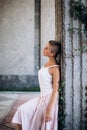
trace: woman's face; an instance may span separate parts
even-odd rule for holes
[[[43,50],[43,55],[45,56],[49,56],[47,57],[51,56],[52,50],[51,52],[51,47],[49,43],[48,42]]]

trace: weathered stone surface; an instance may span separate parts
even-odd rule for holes
[[[42,51],[44,47],[49,40],[55,40],[55,0],[41,0],[41,64],[42,66],[45,62],[46,60],[45,56],[43,59],[42,52]]]
[[[4,1],[0,1],[0,74],[9,75],[28,75],[26,74],[34,75],[34,0],[30,1],[32,0],[2,0]]]
[[[65,1],[63,1],[64,3],[63,7],[64,6],[63,10],[64,8],[63,23],[64,24],[63,27],[64,25],[63,31],[64,29],[63,34],[64,32],[63,37],[64,35],[63,40],[64,44],[63,49],[64,63],[63,62],[64,69],[65,87],[64,92],[65,90],[65,115],[66,113],[65,122],[65,129],[68,130],[72,130],[72,126],[73,122],[72,120],[73,116],[73,111],[72,113],[73,105],[72,106],[73,98],[73,89],[72,91],[73,87],[72,89],[73,84],[72,77],[73,79],[72,74],[73,70],[72,61],[72,44],[70,32],[68,31],[69,27],[69,24],[71,20],[70,17],[69,13],[69,9],[70,9],[68,5],[69,4],[69,0]]]
[[[22,89],[27,90],[27,88],[32,87],[32,88],[35,87],[39,87],[38,78],[37,76],[27,75],[17,76],[19,75],[8,75],[6,76],[7,75],[1,76],[0,77],[0,90],[24,90]]]
[[[65,7],[63,12],[64,12],[63,20],[64,26],[64,31],[63,38],[64,44],[63,48],[64,54],[63,52],[64,60],[64,68],[65,74],[64,72],[65,82],[65,111],[66,115],[65,122],[65,130],[85,130],[84,123],[85,120],[86,122],[86,118],[84,118],[85,110],[85,108],[87,108],[85,103],[86,99],[85,92],[86,92],[85,87],[87,84],[87,70],[86,72],[87,66],[87,55],[86,51],[81,51],[83,46],[87,45],[87,40],[84,36],[84,34],[80,32],[78,34],[78,30],[73,30],[73,26],[75,28],[81,29],[81,23],[79,23],[79,20],[75,20],[71,18],[69,11],[70,11],[70,5],[69,7],[70,0],[66,0],[68,1],[64,1],[64,7]],[[72,25],[72,30],[69,30],[70,24]],[[83,2],[84,4],[84,1]]]

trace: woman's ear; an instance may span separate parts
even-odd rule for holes
[[[55,52],[51,52],[51,56],[55,56]]]

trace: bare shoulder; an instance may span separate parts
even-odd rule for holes
[[[59,66],[55,66],[50,68],[49,69],[49,73],[51,74],[55,74],[59,73],[60,69],[59,71]]]

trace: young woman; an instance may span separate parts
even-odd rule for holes
[[[60,77],[60,73],[59,66],[57,62],[57,58],[59,55],[61,51],[61,46],[59,42],[52,40],[47,43],[45,48],[43,50],[43,55],[49,58],[46,64],[39,70],[38,75],[40,87],[41,93],[39,97],[34,98],[23,104],[18,108],[12,120],[12,122],[17,124],[17,126],[18,130],[58,130],[58,98],[59,94],[58,92]]]

